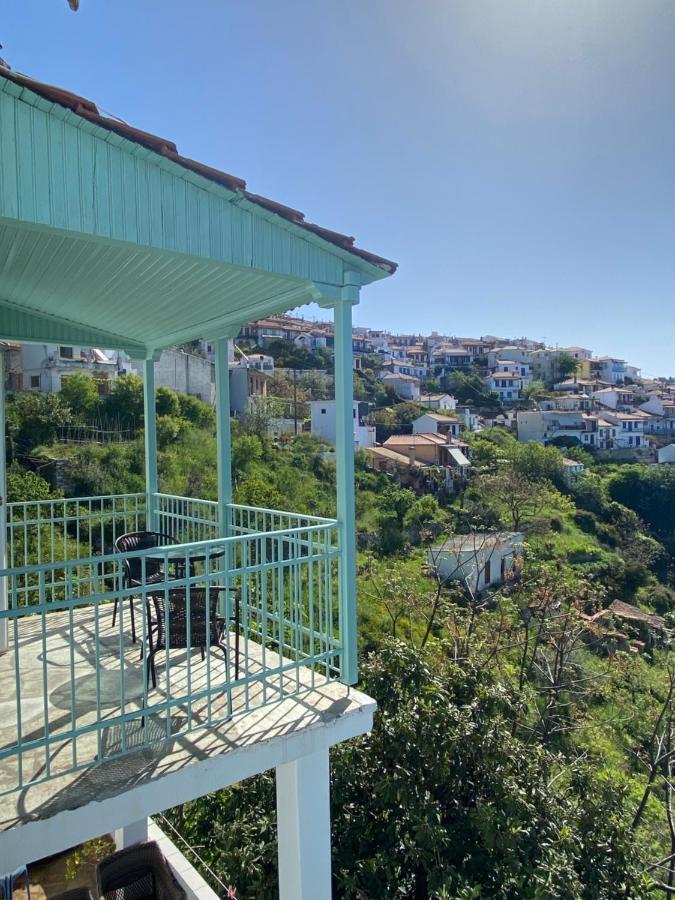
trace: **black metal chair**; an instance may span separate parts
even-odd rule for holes
[[[126,848],[115,853],[98,863],[96,871],[98,894],[102,900],[184,900],[186,893],[176,880],[157,843],[150,841]]]
[[[240,609],[239,596],[237,591],[221,586],[192,587],[188,598],[186,589],[181,587],[153,594],[150,599],[154,607],[154,622],[148,621],[148,640],[149,648],[146,664],[154,688],[157,684],[154,658],[156,653],[161,650],[186,649],[200,649],[203,661],[207,647],[220,647],[227,661],[227,648],[223,642],[226,620],[218,614],[219,598],[225,592],[233,593],[235,601],[234,617],[235,627],[235,678],[239,678],[239,641]],[[188,631],[188,611],[189,615],[189,636]]]
[[[88,887],[77,887],[53,896],[48,899],[50,900],[93,900],[91,892]]]
[[[167,575],[164,571],[160,560],[149,558],[130,558],[124,557],[124,587],[129,588],[164,583],[167,579]],[[179,544],[173,536],[159,532],[145,531],[126,533],[115,540],[115,548],[117,552],[122,553],[151,549],[155,547]],[[136,635],[133,597],[129,596],[129,601],[131,617],[132,643],[136,643]],[[119,598],[115,598],[112,624],[114,628],[118,609]]]

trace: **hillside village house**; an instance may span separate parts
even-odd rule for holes
[[[614,438],[614,448],[619,449],[647,448],[650,440],[644,436],[644,422],[649,418],[648,414],[639,410],[630,413],[605,410],[602,414],[602,418],[616,426]]]
[[[409,357],[402,357],[404,358],[393,359],[391,363],[391,371],[396,374],[402,374],[414,377],[418,379],[425,379],[428,375],[428,366],[423,362],[419,362],[414,360]]]
[[[352,308],[366,285],[394,274],[396,264],[356,246],[353,239],[313,224],[300,212],[248,191],[242,180],[180,155],[173,143],[101,114],[92,101],[2,68],[0,72],[0,224],[5,259],[0,275],[0,335],[5,341],[76,347],[112,347],[144,362],[145,489],[137,494],[3,504],[0,508],[0,670],[3,688],[0,724],[0,867],[4,873],[112,831],[122,846],[148,837],[148,817],[266,770],[276,769],[279,900],[330,900],[331,890],[329,747],[370,730],[375,703],[353,687],[358,677],[356,608],[352,364]],[[336,519],[234,505],[232,491],[228,343],[246,324],[312,302],[333,311],[335,355],[336,459]],[[163,349],[207,336],[215,345],[218,500],[165,495],[158,480],[154,364]],[[193,897],[196,874],[186,860],[173,871]],[[0,496],[6,496],[4,442],[0,442]],[[0,429],[4,432],[4,403],[0,401]]]
[[[431,354],[430,365],[431,369],[436,376],[440,377],[452,371],[465,369],[471,366],[474,358],[468,350],[458,347],[444,345],[442,344],[434,349]]]
[[[179,348],[169,348],[161,351],[159,358],[155,363],[155,383],[157,387],[161,386],[194,396],[206,403],[211,404],[215,401],[215,385],[213,369],[213,363],[206,357],[193,354]],[[142,377],[143,371],[143,362],[138,360],[130,360],[128,367]]]
[[[319,400],[310,402],[311,416],[311,433],[328,441],[335,444],[337,433],[337,409],[335,400]],[[367,404],[354,401],[352,413],[353,427],[353,443],[355,449],[365,448],[373,446],[376,441],[376,429],[374,425],[369,425],[364,421],[367,414]]]
[[[585,470],[584,464],[576,460],[568,458],[563,458],[562,464],[563,466],[563,479],[568,487],[573,487]]]
[[[510,403],[521,399],[522,392],[526,385],[532,381],[531,365],[527,362],[499,358],[492,367],[493,371],[486,379],[486,386],[489,391],[498,395],[501,403]]]
[[[672,443],[658,449],[657,454],[658,464],[666,464],[675,465],[675,443]]]
[[[635,405],[635,393],[631,388],[615,386],[616,387],[608,387],[593,391],[591,395],[599,406],[619,411],[630,411],[634,409]]]
[[[459,437],[461,430],[461,423],[456,417],[435,413],[424,413],[412,422],[412,428],[413,434],[422,433],[433,433],[455,437]]]
[[[21,389],[55,393],[61,390],[63,379],[73,374],[85,372],[105,382],[109,382],[115,378],[119,371],[125,369],[128,364],[128,357],[113,351],[67,344],[44,344],[22,343],[19,353],[22,376]]]
[[[669,395],[652,395],[647,401],[638,407],[649,416],[644,420],[644,433],[670,436],[675,435],[675,400]]]
[[[457,406],[457,401],[455,397],[446,393],[430,394],[422,393],[419,400],[420,404],[431,410],[452,412],[456,410]]]
[[[399,373],[387,372],[379,377],[385,386],[394,390],[398,397],[404,400],[415,401],[419,401],[421,394],[420,381],[416,377]]]
[[[547,444],[558,438],[566,438],[582,445],[604,450],[613,449],[618,426],[607,419],[579,411],[553,410],[539,410],[535,411],[518,411],[516,415],[518,439],[524,442],[532,441]]]
[[[428,551],[427,558],[428,563],[441,581],[462,581],[471,590],[478,593],[489,588],[503,584],[519,567],[523,546],[523,534],[516,532],[472,532],[464,535],[456,535]]]
[[[615,384],[625,382],[627,375],[626,361],[619,358],[605,356],[590,360],[591,376]]]

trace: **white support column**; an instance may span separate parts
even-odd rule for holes
[[[149,821],[147,817],[136,822],[127,825],[115,831],[114,835],[115,845],[117,850],[124,849],[138,843],[144,842],[148,840],[148,833]]]
[[[327,748],[276,767],[279,900],[331,900],[331,856],[329,754]]]
[[[230,390],[228,352],[228,338],[220,338],[215,343],[216,414],[217,436],[218,503],[220,531],[221,536],[228,536],[230,520],[230,506],[232,499],[231,446],[230,415]]]
[[[6,458],[6,426],[5,403],[5,353],[0,351],[0,568],[6,568],[7,518]],[[5,652],[8,647],[8,620],[3,617],[0,621],[0,652]],[[8,609],[7,584],[7,577],[0,577],[0,611]]]
[[[357,640],[355,498],[354,475],[353,361],[352,336],[352,305],[358,303],[359,294],[358,277],[347,273],[342,291],[343,299],[334,306],[335,376],[336,426],[336,466],[337,512],[341,551],[339,572],[340,582],[340,639],[342,646],[341,680],[348,684],[355,684],[358,679]]]
[[[144,360],[144,432],[145,456],[146,508],[147,530],[159,530],[156,512],[156,495],[158,488],[157,449],[156,432],[156,405],[154,361],[152,358]]]

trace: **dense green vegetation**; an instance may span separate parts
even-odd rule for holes
[[[675,881],[669,860],[675,846],[669,827],[674,704],[668,639],[621,643],[616,622],[602,632],[588,618],[619,599],[674,620],[675,475],[666,467],[600,464],[582,451],[571,451],[588,469],[573,487],[566,483],[559,449],[519,444],[505,430],[493,429],[465,437],[473,454],[473,476],[464,490],[451,496],[425,497],[366,467],[363,456],[356,454],[362,687],[380,706],[373,734],[337,747],[332,754],[334,896],[338,898],[638,898],[655,891],[655,883]],[[59,396],[19,395],[8,404],[12,465],[8,481],[9,500],[47,497],[53,489],[32,467],[60,459],[73,496],[143,489],[143,439],[103,445],[58,443],[55,422],[107,420],[142,424],[140,381],[128,375],[103,399],[82,382],[69,383]],[[273,775],[265,775],[171,811],[169,818],[224,882],[236,884],[239,898],[273,898],[276,894],[276,847]],[[319,441],[305,434],[273,443],[255,423],[233,423],[233,471],[236,500],[250,504],[323,514],[335,513],[335,475]],[[216,495],[213,411],[200,402],[159,389],[160,485],[166,492],[212,498]],[[444,537],[475,531],[522,530],[528,542],[523,569],[498,589],[478,596],[467,583],[439,581],[425,564],[428,548]],[[414,418],[419,407],[387,400],[378,414],[381,423],[399,426]]]

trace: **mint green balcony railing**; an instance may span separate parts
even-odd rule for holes
[[[159,748],[189,734],[217,728],[223,722],[341,676],[341,655],[337,570],[340,553],[335,520],[236,506],[229,507],[229,537],[219,537],[216,503],[158,494],[152,500],[161,530],[176,537],[181,544],[121,555],[110,551],[115,537],[127,531],[145,528],[146,498],[140,494],[8,505],[8,566],[0,572],[6,586],[7,609],[0,610],[0,625],[7,630],[7,649],[0,657],[0,679],[4,689],[0,727],[0,794],[75,772],[150,747]],[[153,687],[145,657],[156,639],[156,604],[168,606],[169,590],[185,590],[187,635],[190,642],[192,592],[199,588],[218,601],[218,618],[206,622],[205,654],[171,646],[171,619],[165,633],[168,650],[156,653],[157,687]],[[143,574],[151,561],[160,562],[165,578],[159,584],[125,587],[124,562],[138,558]],[[133,606],[138,642],[132,644],[130,621]],[[119,610],[112,626],[115,601]]]

